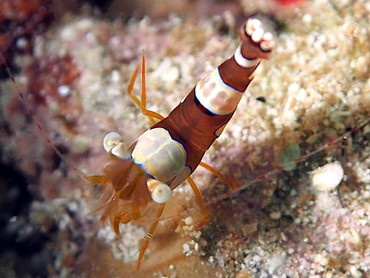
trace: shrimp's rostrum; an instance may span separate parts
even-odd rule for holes
[[[156,215],[159,218],[173,190],[184,181],[188,179],[201,206],[203,216],[207,222],[208,217],[204,208],[202,199],[196,186],[189,177],[200,163],[203,156],[207,150],[222,132],[234,113],[243,94],[253,79],[255,71],[262,59],[267,59],[271,53],[274,43],[272,34],[265,32],[260,21],[256,19],[250,19],[239,29],[239,36],[241,43],[232,57],[225,61],[211,73],[202,79],[177,107],[165,118],[145,108],[145,85],[143,80],[141,102],[132,95],[132,89],[138,70],[135,71],[128,90],[129,94],[140,107],[144,115],[160,120],[135,141],[126,151],[121,138],[116,132],[107,134],[104,140],[104,147],[111,157],[104,169],[104,175],[92,177],[94,183],[103,183],[111,189],[108,203],[102,204],[102,220],[109,219],[116,234],[119,235],[119,224],[137,220],[147,213],[148,206],[154,202],[159,204]],[[155,219],[148,232],[139,256],[137,267],[140,268],[141,261],[158,222]],[[212,172],[219,176],[231,187],[237,186],[225,178],[222,174],[211,168]],[[143,56],[142,71],[144,78],[144,70],[145,59]],[[204,166],[209,169],[208,165]]]

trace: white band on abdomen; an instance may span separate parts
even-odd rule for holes
[[[209,111],[214,114],[219,115],[227,115],[235,110],[243,94],[244,93],[224,83],[220,75],[218,67],[213,72],[204,78],[199,82],[195,88],[195,96],[204,107]]]
[[[242,54],[241,53],[241,45],[239,45],[239,46],[235,52],[234,54],[234,58],[238,65],[245,68],[250,68],[256,65],[260,62],[260,59],[255,59],[251,60],[244,58]]]

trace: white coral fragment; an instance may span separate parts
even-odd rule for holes
[[[330,163],[329,163],[311,172],[312,178],[312,184],[320,190],[324,190],[328,191],[333,190],[339,185],[343,178],[344,174],[344,172],[341,164],[337,161],[334,162]]]

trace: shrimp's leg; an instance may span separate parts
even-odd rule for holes
[[[147,116],[153,125],[157,122],[155,119],[162,120],[164,119],[164,117],[158,113],[150,110],[146,109],[146,99],[145,78],[145,56],[143,53],[142,60],[142,69],[141,74],[142,80],[141,84],[142,88],[141,96],[141,100],[138,99],[133,93],[133,88],[140,66],[137,66],[132,76],[128,87],[127,90],[128,95],[140,109],[143,115]]]
[[[161,204],[160,204],[157,210],[155,218],[156,219],[151,225],[147,233],[143,243],[141,247],[140,253],[138,259],[137,266],[137,270],[141,269],[140,268],[143,257],[146,250],[148,248],[149,242],[153,236],[155,230],[159,221],[158,219],[160,218],[162,214],[164,209],[165,203]]]
[[[92,184],[105,184],[107,180],[107,177],[104,175],[91,175],[93,176],[89,176],[89,182]]]
[[[203,216],[203,220],[198,224],[198,227],[201,227],[208,222],[209,222],[210,219],[208,215],[201,195],[195,183],[191,177],[188,177],[187,180],[189,183],[192,189],[193,190],[200,207],[202,216]],[[201,161],[199,165],[203,167],[221,179],[230,189],[230,190],[234,190],[238,188],[240,186],[239,185],[235,179],[231,181],[218,171],[211,166]]]
[[[219,178],[232,190],[234,190],[238,188],[239,186],[238,182],[234,179],[231,180],[229,179],[214,168],[206,163],[200,161],[199,166],[201,166],[217,176]]]
[[[204,202],[198,188],[197,187],[195,183],[191,177],[188,177],[187,180],[191,187],[194,192],[196,198],[200,208],[203,219],[198,225],[198,227],[201,227],[210,221],[210,217],[208,215],[205,207]]]

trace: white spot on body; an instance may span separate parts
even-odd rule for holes
[[[262,26],[262,24],[260,20],[253,18],[255,19],[249,19],[246,26],[246,32],[248,35],[252,35],[252,34],[255,30],[261,26]]]
[[[172,191],[169,186],[163,183],[159,182],[157,182],[157,184],[155,186],[151,191],[151,196],[154,202],[159,203],[159,204],[167,202],[170,198],[172,193]]]
[[[262,41],[260,45],[261,48],[266,51],[271,50],[275,45],[274,37],[273,37],[272,33],[268,32],[262,36]]]
[[[253,33],[251,37],[253,41],[257,43],[260,42],[264,33],[264,30],[261,28],[257,28]]]

